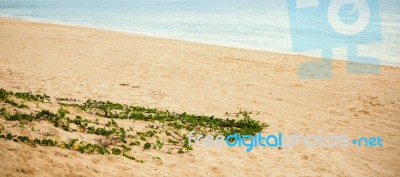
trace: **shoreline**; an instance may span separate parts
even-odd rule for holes
[[[265,49],[257,48],[250,48],[252,47],[247,48],[244,46],[242,47],[233,45],[218,43],[208,42],[199,40],[185,39],[177,37],[171,37],[159,35],[151,33],[142,32],[129,30],[122,30],[114,28],[107,28],[89,25],[79,24],[67,23],[69,22],[54,21],[42,19],[38,19],[32,18],[33,19],[11,16],[5,15],[7,16],[0,15],[0,18],[4,18],[9,19],[18,20],[37,23],[42,23],[46,24],[59,25],[73,27],[79,27],[95,29],[108,31],[121,33],[125,34],[129,34],[137,36],[149,37],[154,38],[159,38],[163,39],[180,41],[185,42],[199,44],[204,45],[217,46],[238,49],[240,49],[256,51],[273,53],[282,54],[295,55],[299,55],[295,53],[284,53],[277,51],[270,51]],[[315,57],[313,56],[308,56],[311,57]]]
[[[49,24],[56,25],[60,25],[72,27],[79,27],[95,29],[128,34],[139,36],[165,39],[169,40],[173,40],[191,43],[203,45],[217,46],[222,47],[255,51],[273,53],[279,54],[300,56],[316,58],[321,59],[321,57],[313,55],[307,55],[303,53],[289,52],[276,51],[267,49],[264,49],[257,47],[246,46],[245,44],[234,44],[218,42],[209,42],[204,40],[196,39],[187,39],[176,37],[171,37],[150,33],[128,30],[124,30],[113,28],[105,28],[97,26],[88,25],[82,24],[76,24],[65,22],[60,21],[48,20],[36,18],[22,17],[18,17],[10,15],[0,14],[0,18],[4,18],[9,19],[25,21],[29,22]],[[382,66],[400,67],[400,62],[398,63],[379,60]],[[335,58],[331,60],[338,61],[348,61],[344,58]]]

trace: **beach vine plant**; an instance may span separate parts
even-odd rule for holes
[[[96,142],[88,142],[83,140],[69,138],[63,141],[57,141],[51,138],[46,138],[40,139],[22,135],[13,135],[9,132],[4,133],[0,129],[0,138],[12,141],[44,146],[58,147],[78,151],[81,153],[108,155],[119,155],[138,162],[145,162],[131,155],[133,147],[142,147],[141,151],[147,151],[151,149],[168,153],[184,153],[193,149],[189,144],[186,135],[189,132],[193,130],[201,134],[206,135],[210,134],[214,136],[218,134],[227,135],[235,133],[239,133],[242,135],[251,134],[255,134],[263,130],[268,125],[250,118],[252,112],[241,111],[234,113],[235,119],[227,118],[218,118],[214,116],[195,115],[184,112],[180,113],[172,112],[155,108],[148,108],[140,106],[134,106],[106,101],[100,101],[91,99],[81,103],[78,100],[69,98],[55,98],[56,102],[51,102],[50,97],[45,94],[34,94],[31,92],[13,92],[0,88],[0,103],[3,103],[0,109],[0,117],[9,122],[14,122],[23,128],[33,122],[37,122],[46,121],[61,131],[70,132],[78,132],[81,134],[89,134],[97,137]],[[30,103],[55,104],[59,106],[56,112],[40,108],[31,108],[24,103]],[[119,125],[119,121],[134,120],[133,126],[138,121],[146,124],[145,128],[136,128]],[[70,110],[92,114],[91,118],[83,118],[84,114],[71,116]],[[106,124],[99,120],[107,120]],[[30,129],[34,130],[34,126]]]

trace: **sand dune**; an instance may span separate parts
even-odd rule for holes
[[[316,58],[248,50],[210,45],[87,28],[24,21],[0,17],[0,88],[17,91],[30,91],[44,93],[57,97],[70,97],[82,100],[91,99],[107,100],[129,104],[161,108],[177,112],[189,112],[198,114],[222,116],[227,112],[237,112],[239,108],[260,113],[256,119],[269,125],[263,132],[268,133],[298,133],[347,134],[352,137],[369,136],[380,136],[384,138],[384,147],[373,148],[369,147],[328,148],[324,147],[306,148],[301,146],[283,150],[276,148],[256,148],[250,154],[239,148],[197,148],[185,154],[166,154],[151,149],[148,153],[163,159],[138,164],[120,156],[83,155],[78,152],[52,147],[34,147],[21,143],[0,140],[0,176],[202,176],[243,176],[247,175],[262,176],[400,176],[400,150],[399,146],[400,126],[400,67],[383,66],[381,75],[350,75],[346,73],[346,64],[342,61],[334,61],[334,77],[330,80],[298,80],[297,69],[299,64]],[[1,119],[2,126],[8,129],[13,128]],[[62,134],[61,130],[54,130]]]

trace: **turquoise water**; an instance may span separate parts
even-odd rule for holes
[[[289,20],[286,1],[266,0],[149,0],[47,0],[18,0],[14,1],[8,0],[0,0],[0,15],[4,16],[65,24],[96,27],[121,31],[132,32],[201,42],[261,50],[289,53],[295,53],[292,48]],[[369,44],[360,45],[359,54],[377,58],[385,64],[398,65],[400,54],[399,50],[400,40],[400,1],[394,0],[381,0],[379,5],[383,37],[382,41]],[[346,48],[342,47],[334,49],[334,58],[345,58]],[[299,54],[321,56],[320,50],[298,53]],[[322,34],[328,37],[330,34]],[[306,26],[300,28],[307,28]]]

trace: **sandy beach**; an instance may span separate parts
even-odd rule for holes
[[[106,100],[127,104],[158,108],[178,112],[187,112],[203,115],[212,115],[223,117],[225,113],[236,112],[241,109],[260,113],[253,118],[269,125],[262,131],[266,133],[337,134],[347,134],[352,137],[370,137],[379,136],[384,139],[384,147],[320,147],[308,148],[300,146],[286,149],[270,148],[257,148],[248,153],[239,148],[210,148],[200,147],[183,154],[168,154],[152,149],[145,152],[146,156],[158,156],[162,160],[150,160],[143,163],[133,162],[121,156],[104,156],[96,154],[81,154],[75,151],[54,147],[33,146],[0,139],[0,176],[212,176],[375,176],[400,176],[400,67],[382,66],[382,72],[378,75],[351,75],[346,73],[346,61],[333,61],[333,78],[329,80],[300,80],[297,75],[298,65],[304,62],[319,59],[298,55],[291,55],[227,47],[89,28],[34,22],[5,18],[0,18],[0,88],[15,91],[31,91],[37,93],[45,93],[53,97]],[[0,125],[9,131],[17,132],[18,130],[1,118]],[[120,120],[119,124],[135,124]],[[63,134],[62,130],[55,129],[59,134]],[[51,110],[53,105],[47,105]]]

